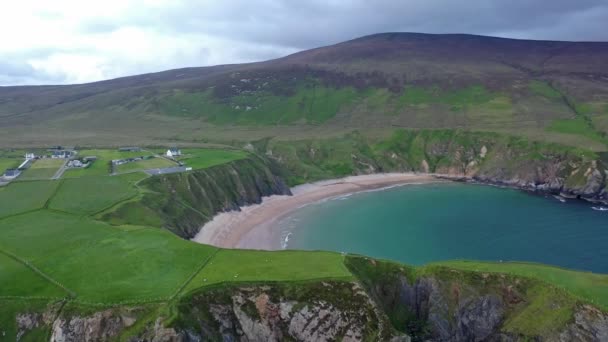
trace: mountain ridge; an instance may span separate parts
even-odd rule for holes
[[[294,134],[325,136],[329,132],[348,132],[362,128],[388,132],[392,127],[409,128],[449,128],[498,131],[599,150],[606,149],[602,137],[608,130],[608,43],[592,42],[532,41],[460,34],[383,33],[304,51],[268,61],[176,69],[76,85],[0,87],[0,126],[10,133],[0,140],[2,146],[21,144],[81,144],[194,143],[203,136],[212,140],[250,140],[268,136],[285,138]],[[64,130],[80,133],[66,137]]]

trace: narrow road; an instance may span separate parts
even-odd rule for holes
[[[67,164],[69,160],[67,159],[66,158],[64,162],[62,165],[57,171],[53,177],[50,179],[55,180],[61,178],[66,169]]]

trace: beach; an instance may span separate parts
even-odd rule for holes
[[[217,215],[209,222],[202,227],[200,231],[192,240],[196,242],[226,248],[237,248],[275,250],[282,248],[276,237],[276,232],[272,229],[276,223],[294,211],[309,204],[352,193],[410,184],[419,184],[445,181],[428,174],[400,173],[385,173],[368,175],[354,176],[305,184],[291,188],[293,196],[279,195],[264,197],[262,203],[243,207],[238,211],[225,212]]]

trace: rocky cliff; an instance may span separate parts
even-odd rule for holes
[[[19,312],[16,316],[17,340],[37,340],[33,336],[56,342],[85,341],[307,341],[587,341],[606,341],[608,337],[608,314],[576,299],[567,293],[548,284],[530,279],[501,274],[470,272],[435,266],[416,269],[403,265],[360,257],[347,257],[345,263],[354,275],[354,280],[269,283],[265,284],[219,284],[195,291],[173,302],[138,306],[100,309],[67,305],[58,313],[56,304],[45,312]]]
[[[262,197],[277,194],[285,195],[290,194],[290,190],[280,176],[280,172],[274,164],[270,161],[251,154],[248,158],[208,168],[185,173],[168,174],[149,178],[141,183],[140,187],[145,190],[140,200],[127,203],[114,212],[108,214],[103,219],[113,222],[123,224],[144,224],[151,220],[151,225],[161,225],[165,228],[186,239],[194,237],[204,223],[210,220],[215,214],[223,211],[236,210],[245,205],[260,203]],[[137,216],[136,220],[130,221],[131,213],[145,213]]]
[[[427,130],[417,131],[399,130],[388,138],[374,139],[355,133],[343,137],[320,141],[316,140],[288,142],[267,142],[256,144],[258,150],[275,160],[287,170],[287,180],[291,185],[318,179],[341,177],[346,175],[385,172],[419,172],[440,174],[453,179],[468,180],[498,185],[506,185],[528,190],[544,191],[569,197],[576,197],[592,201],[608,203],[607,165],[605,156],[589,151],[552,144],[530,141],[523,138],[492,133],[451,130]]]

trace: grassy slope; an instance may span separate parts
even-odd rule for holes
[[[179,161],[184,162],[185,165],[194,169],[201,169],[217,165],[244,158],[248,155],[243,151],[216,150],[212,149],[183,149],[182,151],[183,155],[178,158]]]
[[[442,262],[438,264],[458,269],[480,272],[493,272],[504,273],[537,279],[548,282],[562,289],[566,289],[578,297],[608,309],[608,276],[601,274],[596,274],[588,272],[578,272],[566,269],[531,263],[499,263],[467,261],[452,261],[450,262]]]
[[[0,299],[3,306],[0,323],[5,325],[13,319],[15,310],[31,309],[41,305],[37,297],[61,298],[70,295],[72,304],[102,306],[131,303],[164,302],[207,286],[217,287],[232,283],[254,283],[316,280],[320,279],[351,280],[353,276],[344,264],[344,255],[328,252],[302,252],[296,251],[274,252],[223,250],[183,240],[164,230],[142,226],[112,226],[94,219],[90,215],[138,193],[141,189],[131,186],[147,176],[137,173],[113,177],[88,177],[58,181],[20,182],[0,189],[1,203],[14,203],[13,198],[28,199],[6,211],[0,218],[0,281],[19,280],[0,288]],[[497,272],[534,279],[552,284],[568,292],[578,299],[608,309],[608,276],[559,269],[541,265],[446,262],[439,268],[435,265],[418,268],[398,267],[413,270],[418,274],[441,274],[443,268],[470,271],[478,277],[480,272]],[[539,331],[570,317],[571,309],[557,312],[553,317],[545,310],[535,311],[534,306],[544,308],[556,298],[565,301],[564,307],[571,308],[575,301],[543,284],[529,288],[534,307],[525,310],[507,325],[514,331]],[[530,318],[540,313],[548,319],[548,324],[530,327],[526,325]],[[25,297],[18,303],[6,300],[7,295]],[[376,147],[380,149],[390,148],[391,142],[386,145]],[[44,207],[47,202],[50,209],[35,210]],[[18,196],[26,192],[31,196]],[[32,211],[25,214],[13,214]]]

